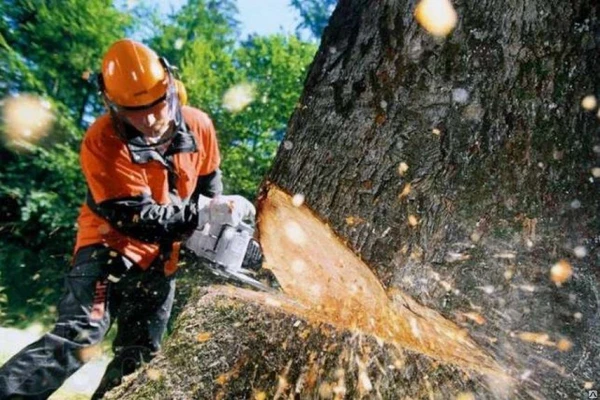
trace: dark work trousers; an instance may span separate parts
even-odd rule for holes
[[[118,283],[107,281],[106,263],[120,262],[131,263],[103,246],[89,246],[77,252],[72,269],[66,274],[65,285],[66,290],[58,306],[58,320],[54,329],[23,349],[0,368],[0,399],[46,399],[63,384],[66,379],[80,368],[85,362],[87,349],[100,343],[109,329],[113,321],[117,322],[117,335],[113,343],[114,358],[109,364],[99,386],[91,399],[101,399],[104,393],[119,384],[124,376],[131,373],[144,362],[151,360],[159,349],[170,315],[175,293],[175,278],[165,276],[158,262],[144,272],[134,264]]]

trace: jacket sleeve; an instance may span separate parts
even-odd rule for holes
[[[158,205],[149,195],[144,195],[112,199],[107,200],[95,205],[94,211],[109,222],[114,228],[123,233],[136,239],[151,243],[158,243],[164,241],[180,240],[197,226],[198,215],[196,206],[196,202],[178,202],[178,204]]]
[[[212,120],[203,112],[196,110],[197,112],[192,125],[192,130],[195,131],[198,139],[201,144],[201,152],[202,156],[199,159],[199,163],[197,166],[197,173],[199,177],[208,175],[219,169],[221,160],[219,146],[216,131]]]
[[[200,144],[201,154],[196,165],[197,183],[191,198],[196,199],[201,195],[211,198],[221,194],[223,191],[222,174],[219,168],[221,159],[218,141],[216,131],[213,122],[207,114],[198,109],[187,107],[183,107],[184,114],[188,116],[189,125],[196,138]]]
[[[192,199],[196,199],[200,195],[206,196],[211,198],[222,194],[223,191],[222,174],[219,168],[213,172],[209,174],[200,176],[198,178],[196,188],[193,195],[192,194]]]
[[[89,188],[87,202],[88,206],[97,214],[105,219],[117,230],[136,239],[152,243],[179,239],[197,226],[198,212],[195,201],[184,201],[174,197],[172,203],[163,205],[156,203],[151,196],[151,192],[146,180],[146,174],[141,166],[131,162],[127,147],[115,137],[105,136],[95,140],[86,136],[81,147],[81,165]]]

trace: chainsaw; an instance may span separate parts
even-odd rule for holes
[[[262,269],[262,262],[263,258],[260,244],[253,238],[254,230],[252,225],[241,222],[238,226],[224,225],[215,225],[207,224],[201,229],[196,229],[184,245],[196,255],[198,263],[205,267],[213,274],[228,281],[233,281],[239,284],[249,286],[265,292],[273,292],[278,291],[278,286],[273,274],[266,270]],[[260,280],[259,275],[265,279]]]

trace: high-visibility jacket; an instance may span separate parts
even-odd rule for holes
[[[209,117],[199,109],[183,106],[181,112],[180,123],[166,151],[162,154],[153,147],[147,145],[141,135],[128,126],[131,138],[125,142],[117,136],[109,115],[103,115],[92,124],[86,133],[81,148],[80,161],[88,186],[88,197],[80,210],[75,251],[89,245],[101,243],[114,250],[145,269],[160,256],[163,260],[166,275],[172,274],[177,268],[180,240],[197,226],[198,214],[196,202],[200,194],[211,197],[219,193],[222,189],[219,167],[220,157],[215,130]]]

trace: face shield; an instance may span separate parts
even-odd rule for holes
[[[126,129],[129,127],[140,133],[149,145],[157,145],[165,142],[169,140],[175,132],[175,128],[179,121],[180,116],[179,105],[175,82],[170,71],[166,75],[169,81],[167,87],[168,88],[165,94],[148,105],[131,107],[121,106],[110,100],[105,93],[103,97],[115,124],[118,136],[127,141],[131,138],[131,129]]]

